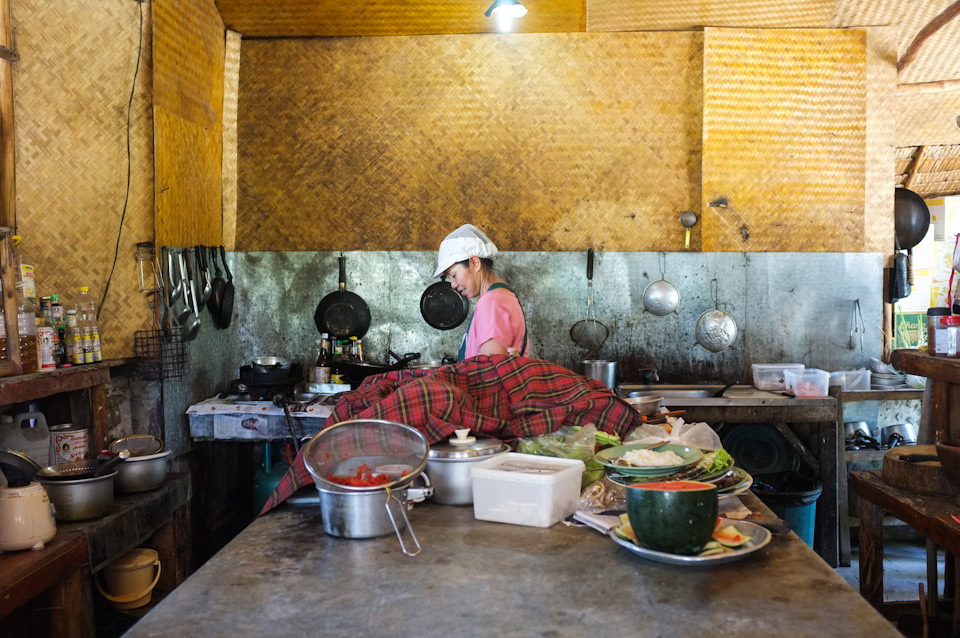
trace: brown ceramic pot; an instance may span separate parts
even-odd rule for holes
[[[936,448],[939,459],[948,483],[956,501],[960,504],[960,439],[937,441]]]

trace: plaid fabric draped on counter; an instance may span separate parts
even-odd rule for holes
[[[598,430],[622,436],[631,428],[641,424],[639,414],[599,382],[547,361],[507,355],[480,355],[465,361],[436,369],[420,370],[400,370],[370,377],[355,391],[342,395],[327,422],[331,425],[349,419],[385,419],[410,425],[419,429],[431,444],[452,437],[456,429],[468,428],[474,433],[488,435],[507,440],[544,434],[555,431],[561,427],[595,424]],[[314,482],[304,466],[301,452],[263,508],[261,515],[274,508],[299,489]]]

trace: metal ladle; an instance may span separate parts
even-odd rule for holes
[[[689,249],[690,243],[691,230],[696,224],[698,220],[697,216],[692,210],[686,210],[680,214],[680,222],[686,228],[685,239],[685,249]]]

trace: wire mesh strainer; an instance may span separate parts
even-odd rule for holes
[[[360,419],[341,422],[322,430],[309,441],[304,450],[304,464],[317,483],[350,491],[370,491],[402,488],[408,486],[424,468],[428,457],[429,445],[422,433],[410,426],[392,421],[375,419]],[[376,476],[386,476],[390,479],[377,485],[365,486],[344,485],[330,478],[356,476],[364,464]]]

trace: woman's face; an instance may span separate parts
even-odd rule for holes
[[[474,260],[479,267],[479,260],[472,257],[466,266],[460,263],[456,263],[446,271],[446,275],[449,280],[452,287],[463,295],[468,298],[474,298],[480,295],[480,283],[479,268],[474,269]]]

